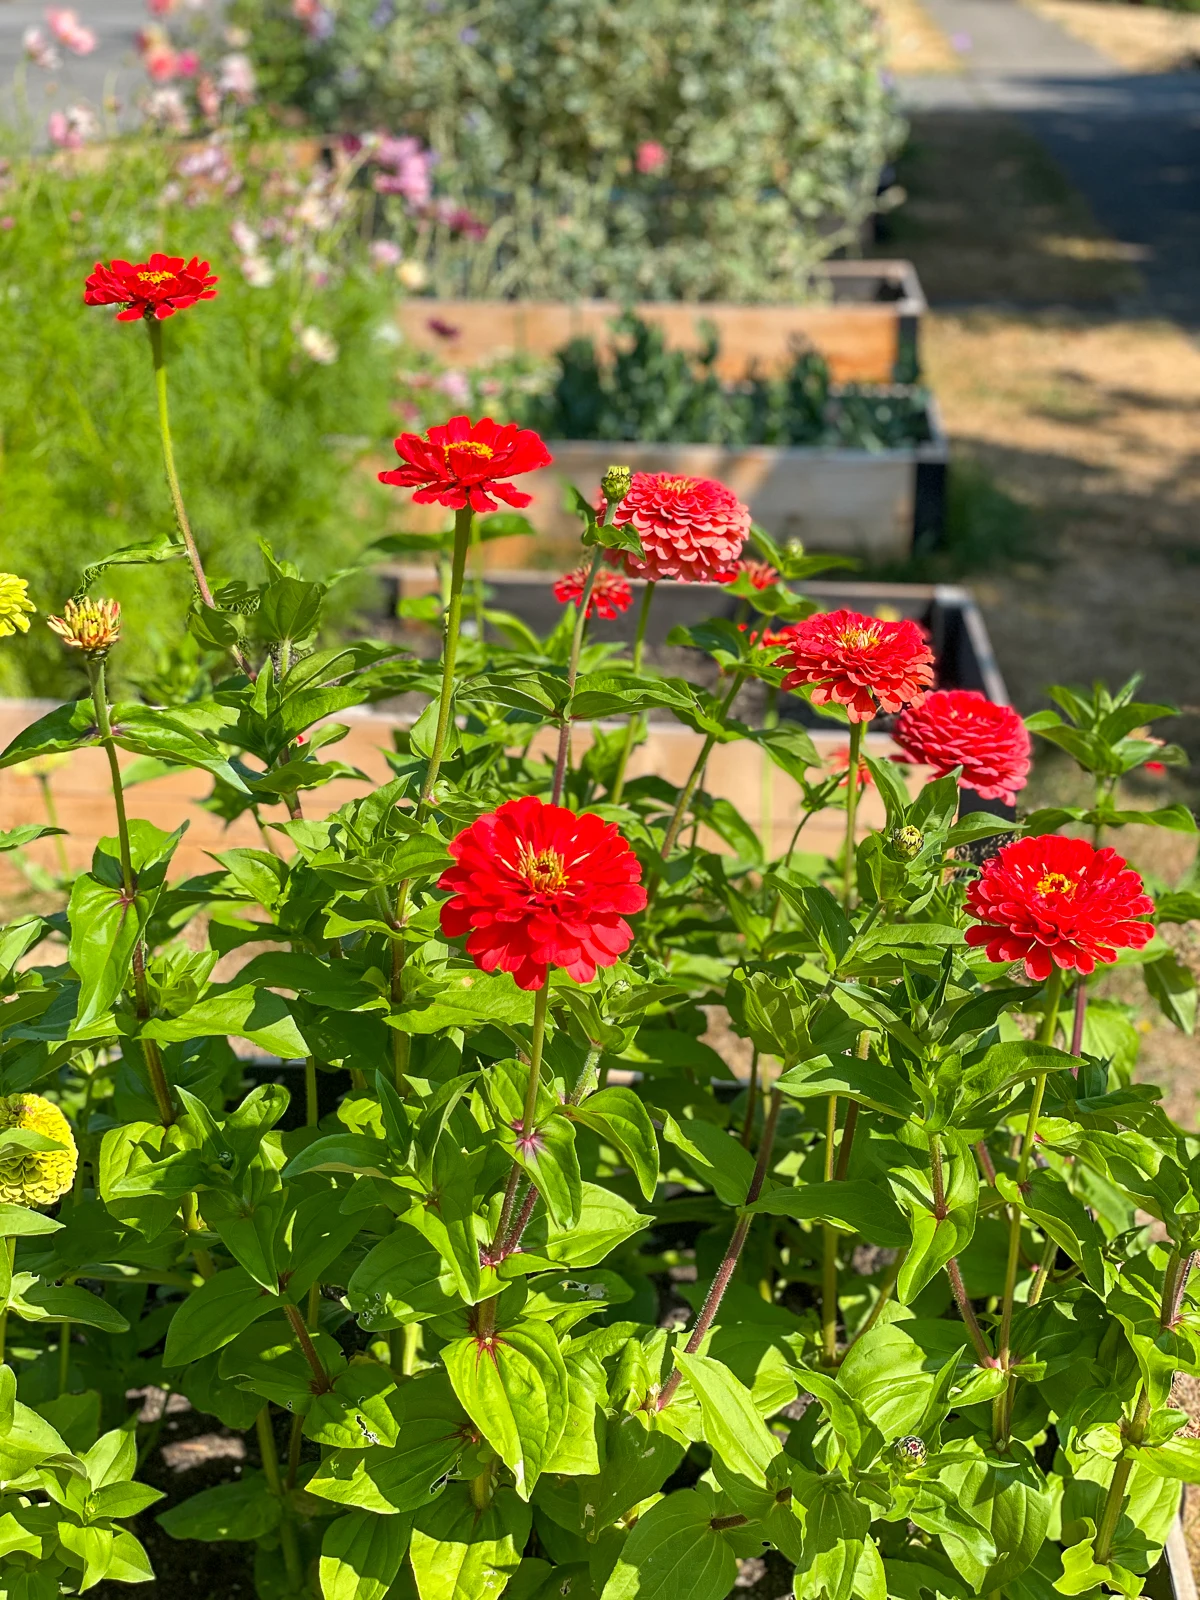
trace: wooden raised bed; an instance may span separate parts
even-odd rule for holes
[[[723,379],[738,381],[752,364],[766,373],[777,373],[791,365],[795,343],[816,348],[827,359],[835,382],[909,382],[919,366],[919,327],[927,306],[915,269],[906,261],[839,261],[826,263],[813,274],[813,303],[748,305],[713,302],[645,302],[632,307],[639,317],[664,329],[669,345],[695,348],[700,321],[714,323],[722,343],[716,369]],[[550,302],[411,298],[396,311],[400,328],[415,347],[435,352],[450,364],[472,366],[508,353],[547,359],[570,339],[582,336],[604,339],[612,319],[627,308],[614,301]]]
[[[870,612],[912,616],[929,627],[944,685],[982,688],[994,701],[1007,699],[980,615],[967,591],[945,586],[826,583],[805,586],[827,608],[844,605]],[[130,790],[129,812],[170,830],[185,815],[190,823],[172,869],[181,875],[212,870],[211,852],[238,846],[262,847],[261,837],[249,816],[228,827],[200,804],[212,787],[206,774],[183,768]],[[53,774],[52,785],[71,867],[86,867],[97,839],[116,830],[105,754],[95,747],[75,753],[68,765]],[[392,776],[384,752],[392,747],[394,731],[412,722],[411,713],[378,709],[337,714],[351,731],[332,751],[380,784]],[[741,743],[716,747],[709,764],[706,787],[712,795],[731,799],[755,827],[761,826],[762,762]],[[652,721],[650,736],[631,758],[630,776],[655,773],[682,784],[702,744],[702,736],[666,718]],[[709,585],[663,584],[656,596],[650,635],[652,645],[662,643],[673,626],[732,609],[734,601]],[[547,633],[562,611],[551,595],[551,574],[521,573],[488,578],[498,607],[516,612],[536,630]],[[10,769],[0,770],[0,811],[6,827],[45,820],[38,780]],[[771,848],[783,851],[799,816],[797,787],[782,772],[774,771]],[[46,700],[0,700],[0,748],[53,706]],[[320,817],[364,792],[363,783],[341,780],[303,797],[306,814]],[[779,709],[815,725],[818,748],[831,754],[847,746],[846,732],[818,720],[799,698],[784,696]],[[842,819],[838,812],[817,816],[802,835],[805,850],[835,854],[840,847]],[[428,568],[392,568],[389,575],[397,594],[427,593],[435,576]],[[882,824],[884,811],[873,789],[867,791],[859,814],[864,830]],[[8,855],[0,859],[0,892],[10,895],[24,883]],[[597,636],[632,638],[633,609],[619,621],[597,624]],[[54,841],[46,839],[29,848],[29,858],[54,871]],[[885,731],[868,735],[871,753],[886,754],[894,747]],[[581,726],[574,737],[577,754],[587,747],[591,730]],[[282,806],[263,811],[268,820],[286,820]],[[413,643],[432,642],[432,629],[414,633]],[[551,750],[553,735],[545,734],[542,749]]]

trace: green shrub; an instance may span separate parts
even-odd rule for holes
[[[220,280],[217,299],[164,325],[179,465],[201,546],[222,570],[241,575],[258,560],[256,537],[265,536],[281,553],[326,574],[349,559],[378,526],[370,474],[353,470],[356,457],[388,435],[395,351],[387,339],[394,288],[373,275],[359,246],[328,229],[258,257],[275,272],[268,287],[251,287],[240,270],[228,228],[235,214],[256,217],[298,203],[278,174],[249,171],[237,196],[226,197],[207,180],[172,178],[169,152],[153,147],[112,156],[101,170],[69,173],[44,162],[17,162],[0,203],[14,225],[0,231],[0,524],[4,566],[31,579],[34,598],[43,610],[73,590],[80,568],[119,547],[172,530],[172,512],[161,465],[148,339],[141,326],[116,324],[111,309],[80,310],[85,277],[96,261],[165,249],[191,255],[199,245],[210,253]],[[113,581],[128,610],[126,672],[144,671],[161,646],[178,633],[190,592],[181,572],[172,571],[166,594],[134,570]],[[36,648],[0,661],[3,692],[62,693],[77,685],[79,677],[41,630]],[[308,355],[301,341],[307,327],[332,337],[337,358],[325,365]]]
[[[575,339],[557,353],[557,375],[548,391],[534,397],[523,406],[526,422],[551,438],[625,441],[690,442],[722,445],[827,446],[879,450],[922,444],[930,438],[925,395],[919,390],[888,393],[877,386],[832,385],[827,361],[815,350],[799,351],[786,374],[772,380],[749,370],[742,383],[724,385],[714,370],[720,349],[715,329],[701,325],[706,343],[696,352],[667,348],[661,330],[630,314],[614,321],[611,348],[598,352],[592,339]]]
[[[737,6],[681,0],[624,0],[605,6],[585,0],[446,0],[345,0],[307,40],[288,0],[235,0],[231,13],[250,30],[260,88],[266,101],[298,108],[323,128],[390,127],[418,137],[435,151],[437,193],[470,209],[485,236],[438,222],[436,208],[407,221],[411,247],[424,254],[437,291],[549,296],[599,295],[749,300],[797,297],[811,265],[855,237],[873,207],[878,173],[897,143],[900,125],[883,81],[880,27],[867,0],[748,0]]]

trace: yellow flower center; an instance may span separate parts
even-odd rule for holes
[[[878,629],[876,625],[868,627],[848,627],[841,632],[838,637],[840,643],[848,648],[855,649],[863,649],[878,641]]]
[[[0,1099],[0,1129],[25,1131],[36,1134],[60,1147],[56,1149],[38,1150],[15,1145],[0,1146],[0,1202],[31,1207],[51,1205],[71,1187],[76,1167],[77,1150],[70,1126],[59,1108],[39,1095],[18,1093]]]
[[[151,285],[155,285],[172,280],[175,275],[168,271],[159,270],[157,271],[143,271],[138,273],[138,280]]]
[[[446,444],[443,448],[448,461],[451,452],[464,452],[479,456],[485,459],[491,459],[494,454],[493,448],[480,441],[464,440]]]
[[[1043,875],[1036,885],[1038,892],[1043,895],[1058,893],[1066,895],[1073,894],[1076,884],[1072,879],[1062,873],[1050,872]]]
[[[568,876],[563,858],[556,850],[548,849],[536,853],[528,845],[521,845],[518,859],[518,870],[533,890],[542,893],[554,893],[566,886]]]
[[[690,477],[664,477],[661,481],[661,487],[670,492],[684,493],[690,491],[695,485],[697,480]]]

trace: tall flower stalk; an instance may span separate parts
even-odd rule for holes
[[[609,798],[611,804],[617,805],[622,801],[628,763],[638,736],[642,720],[640,714],[636,713],[628,719],[624,738]],[[632,659],[632,670],[635,677],[639,676],[642,669],[648,625],[656,584],[652,579],[645,583],[638,613]]]

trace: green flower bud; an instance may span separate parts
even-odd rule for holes
[[[632,469],[626,465],[609,465],[602,478],[601,484],[604,495],[610,506],[619,503],[629,492],[632,480]]]
[[[0,1098],[0,1132],[16,1129],[38,1134],[62,1147],[54,1150],[33,1150],[13,1144],[0,1144],[0,1202],[28,1207],[49,1206],[71,1187],[77,1165],[77,1149],[69,1123],[59,1108],[39,1095],[20,1093]]]
[[[919,855],[924,845],[924,836],[918,828],[912,825],[906,825],[895,829],[891,837],[891,844],[896,854],[904,860],[912,860]]]
[[[895,1465],[905,1471],[914,1470],[924,1466],[927,1454],[925,1442],[919,1436],[905,1436],[894,1441],[891,1451]]]

